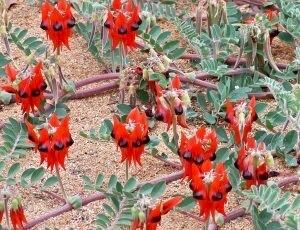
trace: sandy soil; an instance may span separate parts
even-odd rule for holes
[[[100,172],[106,175],[117,174],[121,179],[124,179],[124,165],[119,163],[120,156],[113,143],[105,143],[85,139],[78,134],[82,130],[88,130],[98,126],[104,118],[111,118],[114,108],[112,104],[117,96],[116,92],[111,93],[100,96],[81,100],[71,101],[67,103],[71,111],[71,129],[75,144],[71,147],[69,157],[66,163],[67,169],[62,175],[68,194],[83,194],[82,182],[81,175],[87,175],[94,179]],[[71,42],[71,50],[65,50],[62,54],[62,64],[64,73],[70,78],[74,80],[83,79],[90,75],[101,73],[104,69],[86,50],[85,40],[75,35]],[[94,221],[97,214],[101,212],[101,202],[95,202],[78,210],[74,210],[44,222],[33,229],[95,229]],[[37,29],[40,23],[40,13],[38,7],[31,7],[27,5],[25,0],[20,0],[17,5],[12,8],[9,14],[14,25],[26,28],[35,36],[45,37],[41,30]],[[51,209],[61,205],[57,201],[35,189],[31,188],[22,191],[23,203],[28,219],[31,219],[44,213]],[[157,176],[170,173],[176,170],[145,154],[143,155],[143,168],[131,168],[131,174],[136,176],[142,181],[157,177]],[[184,229],[188,230],[199,229],[203,227],[200,223],[194,220],[175,212],[173,212],[163,218],[160,229]],[[253,229],[250,217],[235,219],[237,220],[225,225],[219,229]],[[186,183],[178,181],[169,186],[164,196],[170,196],[178,194],[191,194]],[[21,116],[19,108],[16,104],[4,107],[0,115],[3,120],[11,116],[17,118]],[[39,166],[39,156],[33,152],[29,152],[25,158],[21,159],[23,168]],[[229,211],[242,203],[241,197],[234,193],[230,193],[226,210]],[[22,54],[13,47],[13,54],[18,64],[22,64]],[[280,50],[289,53],[292,51],[284,49],[275,41],[275,45]],[[158,133],[166,128],[162,125],[159,125],[154,132]],[[171,159],[176,160],[176,156],[169,154]]]

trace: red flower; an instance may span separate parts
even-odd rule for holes
[[[45,30],[48,38],[52,41],[54,46],[54,50],[56,49],[61,50],[64,44],[69,50],[69,38],[72,34],[72,29],[75,25],[76,21],[72,14],[71,9],[71,5],[65,0],[58,0],[57,4],[54,6],[46,0],[42,5],[42,21],[40,27]]]
[[[146,230],[155,230],[157,229],[157,225],[160,224],[161,219],[162,215],[166,214],[182,201],[182,197],[180,196],[176,196],[158,204],[153,208],[150,208],[148,212],[146,223]],[[142,230],[144,229],[144,223],[138,220],[140,219],[135,219],[132,224],[131,226],[131,230],[141,229]]]
[[[23,225],[27,222],[25,217],[23,208],[19,199],[13,199],[12,204],[12,206],[10,210],[10,217],[12,225],[14,230],[20,229],[24,229],[24,227]]]
[[[3,218],[4,212],[4,202],[2,201],[0,201],[0,226]]]
[[[186,101],[186,97],[187,93],[185,90],[181,90],[181,83],[178,75],[171,80],[170,85],[170,90],[164,90],[160,87],[158,83],[154,81],[154,86],[150,80],[149,83],[149,87],[156,97],[156,106],[155,117],[158,121],[162,121],[168,125],[168,130],[173,122],[173,117],[175,117],[177,123],[184,128],[188,128],[186,121],[185,112],[185,108],[190,105]]]
[[[65,170],[65,159],[68,154],[68,149],[74,142],[69,131],[69,119],[70,118],[66,117],[60,121],[55,114],[53,114],[43,128],[37,131],[34,130],[34,126],[27,121],[26,123],[28,130],[28,137],[36,146],[36,150],[40,151],[41,165],[45,160],[47,163],[47,167],[52,171],[54,166],[60,166]]]
[[[225,120],[230,123],[229,126],[234,136],[235,141],[236,145],[242,145],[247,141],[247,137],[250,132],[251,132],[252,128],[252,123],[257,119],[257,115],[255,110],[256,102],[255,98],[253,96],[248,105],[248,114],[246,114],[246,110],[247,106],[246,103],[242,102],[238,103],[234,108],[232,102],[227,102],[226,106],[227,112]]]
[[[248,189],[253,185],[267,184],[266,183],[269,176],[268,172],[269,170],[268,165],[273,164],[273,159],[271,153],[267,151],[264,143],[262,142],[258,144],[254,138],[248,137],[246,145],[242,146],[239,152],[238,158],[235,163],[236,169],[237,167],[242,176],[246,180],[245,187]]]
[[[201,169],[202,173],[199,171],[194,173],[192,177],[192,181],[190,187],[193,192],[193,197],[198,201],[200,212],[200,216],[203,216],[207,220],[210,216],[214,219],[216,212],[220,213],[225,215],[224,207],[227,201],[227,193],[233,188],[229,182],[226,170],[224,165],[220,163],[216,165],[214,169],[212,167],[212,163],[208,160],[202,164]]]
[[[43,78],[42,72],[41,71],[42,67],[42,63],[38,63],[33,69],[31,75],[27,76],[23,79],[19,80],[16,78],[18,73],[14,68],[8,65],[4,68],[10,82],[10,84],[5,84],[0,86],[4,91],[15,94],[17,103],[21,103],[22,112],[29,113],[30,111],[34,112],[36,107],[38,109],[45,98],[43,93],[47,87],[46,83]]]
[[[119,119],[115,115],[113,118],[113,125],[112,136],[119,147],[120,147],[122,156],[121,162],[126,161],[131,165],[132,161],[135,165],[137,164],[141,165],[141,155],[144,151],[145,144],[147,144],[150,140],[148,134],[148,127],[147,118],[145,112],[141,112],[138,108],[134,108],[136,109],[131,110],[126,119],[125,123],[121,123]]]
[[[208,160],[213,161],[216,157],[216,152],[218,144],[217,134],[212,130],[203,127],[199,128],[195,135],[189,139],[182,133],[180,145],[178,151],[178,153],[182,161],[185,173],[185,177],[188,177],[189,180],[191,180],[195,171],[201,171],[201,166],[204,161]]]
[[[108,29],[109,33],[109,37],[112,43],[112,49],[114,49],[121,45],[123,46],[125,54],[127,53],[129,48],[135,48],[136,46],[135,40],[139,26],[141,25],[142,21],[139,15],[139,8],[133,4],[132,0],[128,0],[126,5],[124,9],[122,9],[122,5],[120,0],[114,0],[112,3],[112,10],[107,13],[107,18],[104,24],[104,26]]]
[[[278,17],[279,13],[279,9],[274,5],[270,5],[266,7],[265,8],[264,13],[268,19],[268,20],[272,22],[274,19]]]

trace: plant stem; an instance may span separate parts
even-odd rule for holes
[[[9,218],[8,203],[9,198],[6,196],[4,198],[4,210],[6,218],[7,229],[10,230],[11,228]]]
[[[125,168],[125,178],[127,182],[129,178],[129,166],[128,161],[126,161]]]
[[[65,191],[62,181],[61,176],[59,170],[58,164],[55,164],[55,168],[57,177],[58,179],[59,185],[61,189],[61,191],[65,200],[66,204],[68,200],[67,198],[68,198]]]

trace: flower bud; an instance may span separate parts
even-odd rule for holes
[[[180,98],[182,102],[185,107],[190,107],[191,105],[191,100],[189,95],[187,91],[183,91],[183,93],[181,93]]]
[[[138,214],[139,221],[143,223],[144,221],[145,223],[146,218],[145,213],[142,211],[141,210]]]
[[[266,163],[268,167],[273,167],[274,165],[274,160],[272,155],[270,152],[266,154]]]
[[[224,216],[220,213],[216,213],[215,215],[215,219],[216,223],[218,226],[222,226],[224,223]]]
[[[3,212],[5,207],[5,205],[3,201],[0,201],[0,212]]]
[[[144,68],[143,71],[142,76],[144,80],[149,80],[149,70],[146,68]]]
[[[131,212],[133,219],[139,218],[139,211],[136,207],[132,207],[131,210]]]
[[[18,209],[19,207],[20,202],[19,201],[17,198],[13,198],[11,202],[11,207],[14,211]]]

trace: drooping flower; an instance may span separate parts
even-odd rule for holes
[[[273,158],[270,152],[266,150],[266,146],[263,142],[259,143],[252,137],[247,137],[247,143],[243,146],[242,146],[239,152],[238,157],[235,163],[236,168],[240,171],[240,173],[245,180],[245,186],[248,190],[252,185],[266,184],[269,176],[269,166],[273,166]]]
[[[63,45],[70,49],[69,44],[69,39],[72,34],[72,29],[75,25],[76,21],[71,11],[71,5],[65,0],[58,0],[55,6],[50,3],[46,0],[42,5],[42,19],[40,27],[45,30],[48,38],[53,42],[54,50],[61,51]]]
[[[171,198],[163,202],[158,203],[155,207],[149,209],[147,216],[146,223],[143,222],[137,218],[133,221],[131,226],[131,230],[138,230],[136,229],[144,230],[142,229],[151,230],[156,230],[158,225],[160,224],[162,216],[167,214],[169,212],[182,201],[182,197],[181,196],[177,196],[172,198]]]
[[[111,41],[112,45],[112,49],[119,47],[123,48],[125,53],[127,53],[128,49],[132,49],[136,47],[135,38],[136,40],[137,31],[142,22],[142,21],[139,15],[139,11],[140,11],[139,7],[133,4],[132,0],[128,0],[126,6],[122,7],[122,4],[120,0],[114,0],[111,6],[111,10],[107,14],[106,20],[103,25],[108,29],[108,35]]]
[[[56,115],[57,114],[52,114],[52,115],[47,123],[45,123],[43,128],[36,130],[34,126],[28,122],[26,122],[27,127],[28,131],[28,137],[35,145],[37,150],[39,151],[41,160],[41,165],[43,162],[47,162],[47,167],[52,171],[54,167],[61,167],[65,170],[65,160],[68,154],[69,147],[74,143],[69,130],[69,117],[65,117],[60,121]]]
[[[193,196],[198,202],[199,207],[200,211],[200,216],[206,220],[212,217],[214,221],[216,213],[220,213],[225,215],[224,207],[227,202],[227,194],[231,191],[232,187],[229,182],[227,173],[224,164],[218,163],[213,169],[211,161],[207,160],[201,165],[201,172],[197,171],[193,174],[191,183],[190,187],[193,192]]]
[[[185,110],[190,104],[189,97],[186,91],[181,89],[181,84],[179,76],[175,76],[170,82],[169,89],[163,90],[156,81],[149,81],[149,87],[152,92],[156,98],[156,104],[155,109],[154,116],[156,120],[161,121],[167,124],[167,129],[169,129],[175,118],[176,123],[184,128],[188,128],[186,121]]]
[[[234,108],[232,103],[227,101],[226,106],[226,121],[229,122],[229,126],[234,136],[236,146],[237,145],[242,145],[247,141],[247,137],[248,135],[251,131],[253,122],[257,120],[257,115],[255,110],[256,102],[255,97],[252,97],[252,98],[248,104],[248,105],[244,102],[237,103]]]
[[[21,79],[17,78],[18,72],[14,68],[9,65],[5,66],[5,72],[9,79],[9,83],[0,86],[4,91],[15,94],[17,103],[21,103],[21,108],[24,113],[29,113],[30,111],[34,112],[35,110],[40,108],[41,104],[45,100],[44,92],[47,87],[47,85],[44,79],[41,71],[43,66],[42,63],[38,63],[25,77]]]
[[[194,136],[188,139],[184,133],[182,133],[181,138],[180,147],[179,145],[178,153],[181,159],[184,169],[185,175],[190,181],[192,178],[194,173],[198,171],[201,172],[201,168],[204,161],[208,160],[211,161],[215,160],[216,156],[216,152],[218,144],[218,140],[215,131],[211,130],[207,128],[202,127],[198,129],[198,130]]]
[[[141,165],[141,156],[144,151],[145,146],[150,140],[148,134],[148,127],[147,118],[145,112],[142,112],[137,108],[132,109],[127,116],[125,123],[122,123],[115,115],[113,118],[113,126],[112,135],[119,148],[120,146],[122,156],[121,158],[121,162],[126,161],[130,166],[132,162],[136,165],[137,164]]]
[[[21,202],[19,198],[14,198],[12,201],[10,212],[10,217],[12,225],[14,230],[20,229],[24,229],[24,224],[26,224],[27,223],[23,208],[21,204]]]

